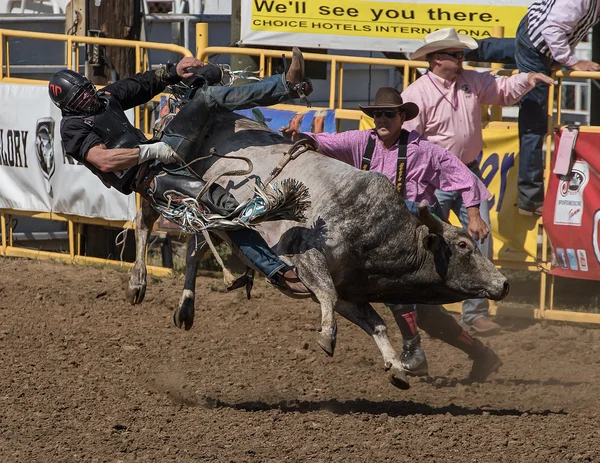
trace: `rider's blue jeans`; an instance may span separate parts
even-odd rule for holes
[[[226,232],[233,244],[247,259],[255,265],[258,270],[270,279],[279,270],[288,266],[278,258],[272,251],[259,233],[249,229],[243,229],[241,230]]]
[[[259,106],[268,106],[289,101],[292,97],[286,84],[285,75],[281,74],[265,78],[257,82],[253,82],[246,85],[225,87],[221,86],[211,86],[203,89],[203,94],[204,104],[212,111],[224,111],[228,112],[241,109],[247,109]]]

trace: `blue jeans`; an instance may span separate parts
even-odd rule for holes
[[[516,42],[514,38],[485,38],[487,39],[477,40],[478,48],[474,50],[465,49],[465,60],[469,61],[498,63],[511,64],[515,64],[515,52]]]
[[[445,192],[437,189],[436,196],[438,200],[443,214],[442,219],[447,220],[452,210],[455,213],[466,230],[469,222],[466,207],[463,202],[459,192]],[[471,324],[476,318],[489,315],[489,301],[486,299],[470,299],[463,302],[462,311],[462,321],[466,324]],[[492,236],[491,232],[481,245],[478,240],[477,245],[483,255],[491,260],[493,257],[493,249]],[[490,227],[490,218],[488,200],[480,204],[479,211],[484,222]],[[474,163],[470,169],[477,177],[481,179],[481,172],[477,163]]]
[[[418,209],[419,203],[415,202],[405,199],[404,201],[406,206],[413,215],[418,215]],[[442,219],[443,215],[440,207],[437,202],[433,205],[428,205],[428,208],[432,214],[435,214],[438,218]]]
[[[544,196],[544,186],[543,182],[544,164],[544,154],[542,149],[547,130],[548,90],[548,84],[537,84],[535,88],[523,96],[519,103],[520,108],[518,121],[520,145],[518,180],[518,206],[524,209],[533,210],[543,205]],[[516,37],[517,43],[515,57],[519,72],[539,72],[550,75],[553,59],[539,52],[531,42],[527,33],[526,19],[524,18],[518,27]]]
[[[292,97],[286,84],[285,74],[280,74],[265,78],[257,82],[254,81],[246,85],[225,87],[221,86],[214,86],[206,87],[203,91],[205,104],[212,111],[222,112],[220,111],[230,112],[236,110],[252,108],[258,106],[269,106],[289,101]]]
[[[268,106],[288,101],[293,98],[286,84],[285,75],[281,74],[269,77],[257,82],[246,85],[233,87],[213,86],[205,86],[197,90],[193,98],[186,103],[179,112],[167,126],[161,139],[175,150],[184,162],[188,163],[196,158],[210,127],[214,114],[225,112],[231,112],[238,109],[247,109],[259,106]]]
[[[270,279],[278,270],[288,266],[277,257],[271,250],[260,234],[254,230],[246,229],[227,232],[228,237],[231,239],[233,245],[238,248],[241,253],[251,262],[255,265],[258,270]]]

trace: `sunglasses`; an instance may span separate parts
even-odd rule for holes
[[[462,51],[458,51],[456,52],[440,52],[440,54],[451,56],[458,60],[463,59],[464,59],[464,52]]]
[[[381,111],[383,110],[377,110],[373,112],[374,119],[375,118],[380,118],[384,116],[389,119],[392,119],[396,117],[399,113],[399,112],[391,110]]]

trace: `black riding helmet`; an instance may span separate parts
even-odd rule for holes
[[[92,115],[96,113],[100,107],[100,103],[95,86],[85,77],[71,70],[61,70],[56,73],[50,78],[49,85],[49,95],[54,104],[64,112],[69,114],[80,115]]]

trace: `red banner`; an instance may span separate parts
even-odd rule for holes
[[[561,176],[551,173],[544,206],[543,219],[553,250],[551,275],[583,279],[600,280],[600,133],[579,132],[573,155],[573,162],[569,175]],[[561,133],[555,137],[555,146],[558,151]],[[553,166],[557,159],[554,155]]]

